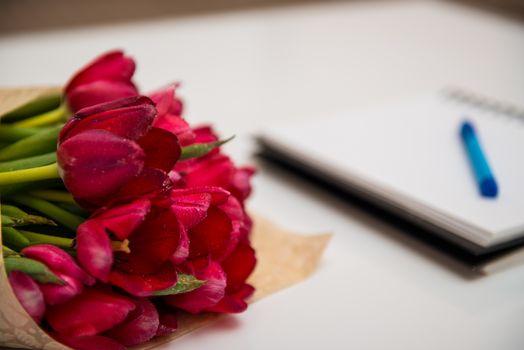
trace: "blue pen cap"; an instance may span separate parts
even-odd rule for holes
[[[481,147],[473,126],[470,121],[464,121],[461,126],[460,133],[467,152],[469,157],[470,161],[481,195],[487,197],[496,197],[498,193],[498,186],[493,174]]]

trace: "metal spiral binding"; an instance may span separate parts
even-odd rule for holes
[[[498,114],[501,114],[524,121],[524,109],[521,108],[511,103],[503,102],[461,89],[457,88],[448,88],[443,91],[444,95],[449,98],[460,103],[477,106],[483,109],[490,110]]]

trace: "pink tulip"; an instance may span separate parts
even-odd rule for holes
[[[186,293],[164,297],[164,300],[170,305],[181,309],[191,313],[198,313],[214,306],[224,297],[226,285],[226,276],[223,270],[219,264],[211,260],[202,260],[191,263],[187,263],[186,267],[186,271],[194,275],[199,279],[207,281],[204,285],[193,291]]]
[[[175,332],[178,328],[178,322],[176,316],[172,313],[170,313],[164,310],[160,310],[159,325],[156,333],[155,336],[166,336]]]
[[[159,315],[155,307],[148,299],[141,298],[133,300],[136,306],[136,308],[132,311],[130,313],[125,321],[109,330],[106,335],[116,340],[120,343],[126,346],[132,346],[140,344],[149,340],[156,335],[159,324]]]
[[[95,280],[79,267],[74,259],[67,253],[63,250],[50,244],[36,244],[23,249],[22,252],[26,257],[39,261],[43,263],[54,272],[58,272],[69,276],[78,280],[87,285],[94,285]]]
[[[175,255],[180,256],[179,250],[187,250],[187,237],[175,214],[170,210],[168,201],[162,197],[150,199],[142,198],[123,204],[102,208],[96,212],[77,229],[77,244],[78,258],[82,266],[89,272],[100,280],[117,286],[138,297],[148,296],[157,291],[172,287],[177,282],[177,276],[174,264],[171,260]],[[120,240],[129,240],[129,251],[112,251],[109,234]]]
[[[181,100],[176,97],[175,90],[178,85],[174,84],[155,92],[149,95],[151,99],[155,102],[157,108],[158,114],[153,124],[154,126],[168,131],[177,136],[180,143],[183,146],[193,143],[195,138],[195,134],[187,122],[181,117],[183,106]]]
[[[218,147],[205,156],[195,159],[190,159],[185,161],[181,161],[176,164],[175,170],[184,175],[183,178],[184,187],[193,187],[210,186],[221,187],[230,192],[242,203],[250,195],[251,191],[250,179],[255,174],[255,169],[251,167],[244,167],[238,168],[229,157],[221,153]],[[210,126],[203,126],[192,130],[195,136],[190,143],[207,143],[217,141],[218,138]]]
[[[9,281],[15,295],[28,314],[38,323],[39,323],[43,316],[45,311],[44,297],[37,283],[29,276],[19,271],[12,271],[9,275]]]
[[[57,158],[61,176],[67,188],[81,205],[92,210],[107,204],[116,197],[128,196],[128,187],[137,187],[133,184],[136,180],[147,178],[153,172],[163,178],[158,181],[149,182],[151,192],[164,190],[164,186],[171,186],[167,174],[172,168],[180,156],[180,148],[176,136],[164,130],[152,127],[156,112],[153,102],[146,97],[134,96],[82,109],[65,125],[60,134]]]
[[[65,282],[64,285],[45,283],[40,283],[39,285],[44,297],[46,304],[52,305],[62,303],[81,293],[85,285],[94,285],[95,279],[89,275],[79,267],[71,256],[61,249],[55,246],[48,244],[39,244],[24,248],[21,252],[27,257],[39,261],[45,265],[59,278]]]
[[[136,308],[135,304],[129,299],[123,296],[104,290],[92,288],[86,288],[82,293],[69,301],[58,305],[50,306],[46,314],[46,318],[52,329],[60,335],[81,337],[82,336],[93,336],[110,329],[124,321],[130,312]]]
[[[131,58],[124,56],[123,52],[119,51],[112,51],[96,59],[80,71],[70,80],[65,89],[65,98],[70,109],[75,112],[83,108],[125,97],[138,95],[138,92],[131,79],[135,70],[135,63]]]

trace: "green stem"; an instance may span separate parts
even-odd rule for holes
[[[36,189],[47,188],[58,188],[56,187],[63,188],[63,181],[59,178],[51,179],[36,181],[15,184],[3,185],[0,186],[0,197],[7,197],[16,193],[25,192]]]
[[[33,128],[24,128],[16,127],[9,125],[0,125],[0,141],[4,141],[13,142],[39,133],[43,129]]]
[[[36,116],[30,117],[21,121],[11,124],[16,127],[35,127],[47,125],[66,121],[66,118],[69,112],[65,104],[62,104],[55,109]]]
[[[37,115],[56,108],[59,106],[62,100],[62,92],[57,92],[55,93],[47,94],[32,100],[17,108],[5,114],[0,114],[0,120],[6,123],[10,123],[14,122]]]
[[[18,170],[6,172],[0,172],[0,185],[8,185],[20,183],[24,183],[34,181],[60,178],[58,171],[58,167],[56,163],[45,166],[27,169]]]
[[[0,172],[5,172],[24,169],[39,167],[46,165],[52,164],[52,163],[56,162],[56,153],[54,152],[44,154],[32,157],[18,159],[4,162],[0,162]]]
[[[24,236],[16,229],[11,227],[5,227],[5,226],[1,228],[2,234],[2,239],[4,244],[9,247],[13,249],[20,250],[30,245],[30,241]]]
[[[33,232],[22,230],[17,230],[33,244],[47,243],[50,244],[55,245],[62,248],[71,249],[74,247],[75,241],[71,238],[61,237],[49,235]]]
[[[86,220],[79,216],[73,214],[47,201],[27,195],[23,194],[18,194],[8,198],[17,203],[33,209],[38,211],[44,214],[54,220],[75,231],[80,224]]]
[[[50,190],[35,190],[28,193],[37,198],[44,199],[53,202],[59,202],[63,203],[76,204],[76,203],[73,197],[70,193],[66,191]]]
[[[27,137],[5,147],[0,150],[0,161],[4,161],[28,157],[56,151],[57,139],[63,125],[57,125],[57,126],[44,130],[34,135]]]

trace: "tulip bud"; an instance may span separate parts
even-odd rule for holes
[[[15,295],[28,314],[38,323],[39,323],[43,316],[45,311],[44,297],[37,283],[27,275],[18,271],[14,271],[9,274],[9,281]]]
[[[105,102],[125,97],[138,95],[138,92],[131,80],[135,70],[135,63],[131,58],[124,56],[123,52],[119,51],[114,51],[101,56],[77,73],[75,75],[66,86],[65,91],[65,98],[70,109],[74,112],[86,107]]]

